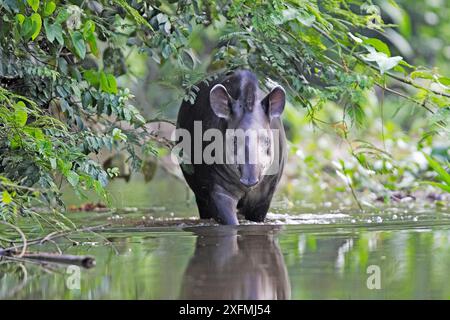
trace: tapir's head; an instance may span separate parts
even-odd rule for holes
[[[257,185],[274,159],[276,142],[276,136],[271,129],[271,121],[280,117],[284,109],[285,101],[285,92],[282,87],[276,86],[267,94],[262,93],[258,86],[258,82],[255,75],[248,71],[238,71],[227,77],[221,84],[215,85],[210,92],[210,104],[215,115],[226,121],[227,133],[226,146],[225,150],[227,159],[233,156],[234,162],[227,161],[238,175],[242,185],[249,188]]]

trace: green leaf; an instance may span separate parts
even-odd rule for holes
[[[71,167],[72,166],[70,162],[66,162],[59,158],[57,160],[57,164],[59,169],[64,176],[67,176],[69,174]]]
[[[54,24],[55,34],[56,39],[61,46],[65,45],[64,44],[63,31],[61,25]],[[64,58],[63,60],[65,61]]]
[[[83,28],[83,36],[87,41],[87,38],[95,32],[95,23],[91,20],[87,20],[84,25]]]
[[[171,56],[172,50],[170,45],[165,45],[162,50],[162,54],[164,58],[165,59],[169,58],[170,54]]]
[[[117,82],[114,76],[115,75],[109,74],[108,73],[107,78],[108,82],[109,90],[110,93],[117,94],[118,90],[117,86]]]
[[[24,128],[24,130],[26,133],[34,138],[39,141],[45,141],[45,136],[40,128],[31,127],[28,127]]]
[[[93,183],[94,189],[98,195],[104,195],[105,191],[100,181],[96,180]]]
[[[19,24],[19,25],[23,26],[22,25],[25,19],[25,16],[24,15],[19,13],[19,14],[16,15],[16,20]]]
[[[109,86],[107,77],[105,73],[103,72],[101,72],[100,75],[100,89],[103,91],[108,92],[109,90]]]
[[[440,77],[438,80],[440,83],[446,86],[450,86],[450,78],[446,77]]]
[[[195,60],[194,55],[190,52],[187,50],[185,49],[180,52],[180,62],[185,66],[190,69],[193,69],[195,66]]]
[[[28,39],[31,35],[33,31],[33,23],[30,18],[31,17],[25,17],[25,19],[23,22],[21,26],[20,33],[23,37],[23,38]]]
[[[12,198],[10,194],[7,190],[4,190],[2,193],[2,201],[4,204],[8,204],[12,202]]]
[[[18,101],[15,106],[14,117],[14,121],[17,126],[22,127],[26,124],[28,117],[25,104],[21,101]]]
[[[97,86],[99,83],[99,74],[97,71],[90,69],[85,71],[84,71],[83,75],[86,80],[87,81],[93,86]]]
[[[48,2],[47,2],[44,8],[44,12],[43,13],[45,17],[52,15],[56,8],[56,6],[55,2],[51,1],[50,1]]]
[[[69,171],[66,177],[68,182],[74,187],[78,185],[79,181],[79,176],[76,172],[71,170],[72,171]]]
[[[48,40],[52,43],[56,39],[60,45],[64,45],[63,32],[61,25],[54,23],[56,24],[50,24],[48,20],[49,19],[44,19],[44,28],[46,32],[46,36]]]
[[[117,128],[114,128],[112,132],[113,139],[116,141],[122,141],[126,142],[127,140],[127,136],[123,133],[122,133],[121,129]]]
[[[411,69],[415,69],[415,67],[407,62],[403,60],[401,61],[400,61],[399,65],[401,65],[407,67]]]
[[[94,55],[98,56],[99,52],[97,45],[97,42],[94,34],[92,32],[86,39],[87,42],[89,46],[91,51]]]
[[[441,166],[439,162],[438,162],[428,155],[424,153],[423,154],[427,160],[429,165],[433,170],[433,171],[437,173],[440,180],[447,184],[450,188],[450,174]]]
[[[362,127],[362,125],[364,121],[365,116],[364,111],[361,106],[357,104],[353,104],[345,108],[346,114],[350,117],[352,125],[356,125],[358,127]]]
[[[100,89],[108,93],[114,93],[114,94],[118,92],[117,86],[117,82],[115,78],[112,74],[107,74],[103,72],[101,72],[100,75]]]
[[[440,183],[432,181],[423,181],[424,184],[427,184],[441,189],[446,192],[450,193],[450,186]]]
[[[367,38],[369,39],[364,39],[364,43],[369,45],[376,49],[379,52],[381,52],[385,54],[389,57],[391,56],[391,53],[389,48],[387,44],[380,40],[376,38]]]
[[[398,65],[393,68],[393,70],[406,75],[407,73],[407,71],[402,66],[401,67],[399,63]]]
[[[58,14],[55,20],[55,24],[56,23],[60,24],[64,22],[69,18],[70,14],[66,9],[62,9]]]
[[[84,59],[86,54],[86,46],[82,35],[79,31],[75,31],[75,32],[70,33],[72,42],[75,50],[75,53],[82,59]]]
[[[419,78],[426,79],[433,79],[433,75],[429,72],[425,71],[415,71],[411,73],[410,76],[413,79]]]
[[[37,12],[38,8],[39,8],[40,0],[27,0],[28,5],[32,8],[34,12]]]
[[[16,149],[20,148],[22,146],[22,142],[21,138],[18,134],[14,134],[12,138],[10,139],[10,143],[11,149],[15,150]]]
[[[42,26],[42,21],[41,16],[37,13],[33,13],[30,18],[32,22],[32,29],[33,31],[31,35],[31,39],[34,41],[39,34]]]

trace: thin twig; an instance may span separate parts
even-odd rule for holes
[[[376,82],[375,84],[380,87],[380,88],[389,92],[395,94],[416,104],[424,108],[431,113],[434,114],[435,112],[425,105],[425,102],[421,103],[418,101],[407,96],[402,93],[387,87],[380,84]]]
[[[0,224],[2,224],[14,229],[14,230],[18,232],[22,239],[22,244],[17,247],[16,246],[8,249],[4,249],[0,250],[0,255],[1,257],[2,253],[7,252],[14,249],[22,247],[22,251],[21,252],[18,256],[19,258],[23,256],[25,253],[28,245],[26,237],[22,231],[17,227],[7,222],[1,221],[0,220]]]
[[[98,226],[94,226],[78,229],[60,232],[54,232],[44,237],[38,238],[36,239],[30,240],[25,244],[28,245],[41,244],[46,241],[52,240],[69,235],[73,233],[77,233],[81,232],[92,231],[98,230],[110,225],[109,223],[107,224],[100,225]],[[7,251],[11,251],[22,247],[23,249],[24,244],[20,244],[20,245],[0,250],[0,254],[3,252]],[[25,250],[22,250],[23,253],[25,253]],[[26,250],[26,245],[25,248]]]

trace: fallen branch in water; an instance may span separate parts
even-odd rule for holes
[[[22,259],[26,259],[35,260],[41,262],[48,262],[61,264],[74,265],[81,266],[85,268],[90,268],[94,267],[96,263],[94,257],[90,256],[82,256],[61,254],[47,253],[25,253],[22,257]]]
[[[90,268],[94,267],[96,263],[94,257],[90,256],[82,256],[61,254],[49,253],[25,253],[21,255],[17,255],[15,251],[0,250],[0,258],[4,258],[14,260],[19,260],[22,262],[27,262],[27,260],[31,260],[35,261],[39,263],[51,263],[71,265],[75,265],[80,266],[86,268]]]
[[[29,262],[33,261],[39,263],[52,263],[72,265],[77,265],[86,268],[91,268],[95,266],[95,261],[94,257],[88,256],[82,256],[48,253],[36,253],[26,252],[27,245],[28,246],[36,244],[41,244],[45,242],[54,242],[53,239],[64,237],[77,232],[92,232],[96,230],[101,229],[111,224],[102,224],[104,225],[94,226],[74,230],[59,232],[53,232],[43,237],[27,241],[21,232],[23,243],[12,247],[0,249],[0,259],[3,258],[23,262]],[[15,227],[13,226],[8,224],[8,226]]]

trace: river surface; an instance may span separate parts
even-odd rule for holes
[[[338,207],[331,203],[313,205],[304,203],[288,203],[284,200],[276,200],[264,224],[242,222],[239,227],[219,226],[211,221],[199,221],[194,205],[186,205],[184,188],[169,181],[144,191],[140,188],[118,192],[128,185],[117,183],[115,201],[122,201],[121,209],[114,212],[87,212],[67,213],[77,225],[96,225],[108,223],[106,227],[96,233],[70,236],[35,248],[39,250],[56,252],[58,248],[67,254],[90,255],[96,258],[96,267],[88,269],[63,266],[5,262],[0,265],[0,297],[18,299],[431,299],[450,299],[450,213],[432,208],[415,209],[404,205],[392,208],[376,209],[361,212]],[[168,202],[168,197],[176,199]]]

